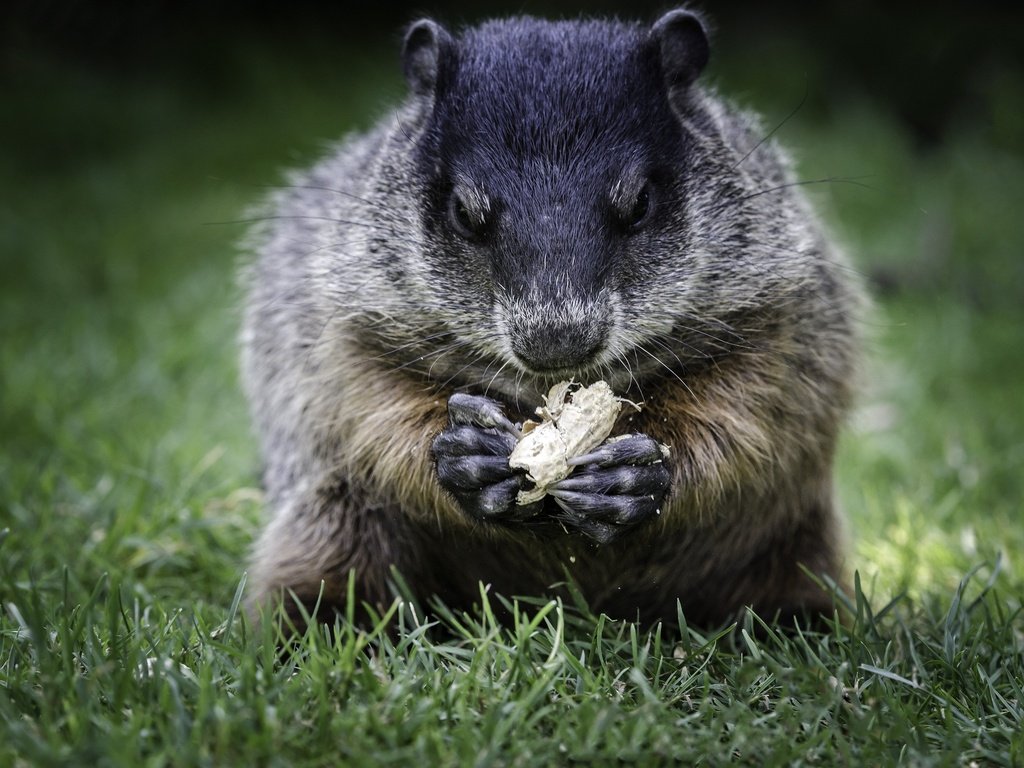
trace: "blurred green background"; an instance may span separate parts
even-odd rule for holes
[[[571,17],[583,10],[654,19],[664,8],[647,3],[367,5],[136,2],[120,4],[36,0],[0,8],[0,765],[561,764],[565,762],[699,764],[727,758],[746,765],[1022,764],[1020,668],[1024,593],[1024,143],[1024,13],[990,3],[900,6],[835,0],[814,4],[704,1],[716,28],[707,80],[744,105],[758,109],[799,162],[806,188],[874,295],[861,396],[836,461],[839,492],[850,518],[850,568],[859,572],[867,599],[850,631],[761,646],[695,641],[652,647],[628,629],[569,623],[563,642],[561,610],[501,635],[481,626],[459,641],[436,646],[416,631],[396,647],[344,631],[335,645],[311,632],[298,650],[303,665],[282,664],[272,640],[232,620],[232,604],[261,515],[257,455],[236,373],[241,220],[286,168],[311,163],[331,140],[371,122],[402,96],[397,57],[401,26],[427,10],[451,24],[518,10]]]
[[[643,3],[395,4],[377,7],[148,2],[120,5],[38,2],[0,10],[0,435],[0,526],[11,529],[4,548],[12,573],[29,574],[45,586],[70,562],[84,584],[106,571],[124,576],[143,595],[228,602],[258,520],[257,460],[235,371],[238,294],[234,278],[245,212],[288,167],[305,164],[348,129],[367,126],[403,95],[397,62],[401,26],[427,11],[452,25],[519,10],[563,17],[589,12],[654,19],[666,6]],[[856,545],[851,563],[886,593],[953,585],[968,567],[1001,556],[1011,595],[1020,600],[1024,474],[1024,231],[1020,209],[1024,201],[1024,13],[994,4],[946,6],[836,2],[814,3],[704,2],[715,29],[709,81],[740,103],[760,110],[781,143],[793,149],[803,179],[833,179],[807,189],[871,286],[877,310],[865,324],[870,342],[863,397],[840,452],[839,481]]]

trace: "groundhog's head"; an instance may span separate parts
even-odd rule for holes
[[[704,353],[699,342],[680,341],[678,325],[699,326],[709,311],[699,298],[715,293],[708,280],[740,281],[735,265],[708,253],[737,229],[730,216],[714,217],[714,206],[743,195],[751,186],[733,166],[740,156],[726,145],[707,96],[694,85],[709,57],[704,24],[690,12],[677,10],[649,26],[596,21],[548,22],[527,18],[490,22],[454,37],[434,21],[419,21],[406,34],[403,67],[418,110],[412,138],[428,269],[438,293],[425,302],[465,344],[459,356],[496,389],[568,378],[583,380],[604,378],[624,389],[637,375],[679,366]]]

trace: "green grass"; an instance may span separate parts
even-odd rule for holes
[[[817,187],[817,198],[862,268],[889,285],[868,325],[870,353],[862,401],[839,452],[838,487],[851,519],[851,566],[860,573],[851,626],[830,633],[777,637],[750,619],[744,633],[706,635],[684,626],[679,640],[590,616],[582,608],[538,601],[520,604],[513,627],[498,628],[486,607],[474,616],[441,616],[446,632],[429,631],[408,605],[400,609],[401,633],[311,632],[299,641],[294,658],[280,659],[270,630],[250,628],[235,612],[247,551],[260,519],[256,455],[236,377],[235,225],[214,223],[236,220],[284,165],[306,162],[356,117],[364,126],[398,88],[391,67],[354,57],[375,79],[345,77],[343,67],[325,67],[322,49],[297,57],[240,48],[212,86],[158,72],[150,78],[65,70],[44,56],[25,56],[3,86],[6,121],[0,124],[0,159],[0,402],[0,765],[477,765],[594,764],[1023,765],[1024,691],[1024,515],[1024,321],[1019,203],[1024,197],[1020,149],[992,141],[983,122],[959,127],[944,146],[920,152],[878,106],[857,98],[829,103],[831,119],[797,116],[779,135],[799,148],[805,177],[868,176],[868,188],[839,184]],[[760,103],[771,119],[790,111],[782,98]],[[723,67],[721,78],[741,92],[753,83]]]

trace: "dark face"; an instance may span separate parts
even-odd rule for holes
[[[687,142],[669,103],[656,51],[643,29],[604,25],[561,25],[521,20],[514,25],[495,23],[470,32],[441,64],[433,112],[417,154],[421,177],[429,179],[423,218],[428,236],[440,243],[443,261],[434,267],[448,281],[459,282],[459,275],[487,276],[473,284],[490,304],[500,354],[520,372],[546,378],[583,377],[614,365],[629,349],[627,325],[636,296],[654,275],[650,255],[679,242]],[[465,279],[454,290],[468,290]]]

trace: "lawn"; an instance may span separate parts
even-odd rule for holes
[[[922,148],[905,125],[863,93],[820,98],[809,76],[810,105],[783,124],[777,138],[796,148],[803,178],[858,180],[810,185],[817,203],[875,290],[862,395],[841,447],[837,470],[841,498],[850,517],[851,565],[860,578],[849,607],[853,621],[828,633],[779,636],[751,618],[735,632],[648,633],[559,603],[520,600],[513,627],[496,626],[489,607],[505,598],[488,594],[474,616],[438,615],[448,631],[435,633],[409,605],[397,609],[403,632],[309,632],[284,659],[269,626],[250,627],[237,612],[248,547],[262,517],[256,454],[236,373],[238,222],[284,167],[307,162],[344,129],[368,123],[402,92],[391,51],[261,46],[239,45],[202,72],[160,66],[138,73],[66,65],[54,55],[23,51],[1,81],[5,118],[0,123],[0,435],[0,765],[534,765],[539,764],[1024,765],[1024,305],[1024,241],[1018,208],[1024,199],[1024,161],[1014,116],[1024,112],[1020,72],[991,87],[977,119],[952,126],[942,142]],[[802,64],[782,58],[751,74],[737,60],[720,63],[713,76],[779,124],[801,99],[804,83],[772,90],[772,73]]]

